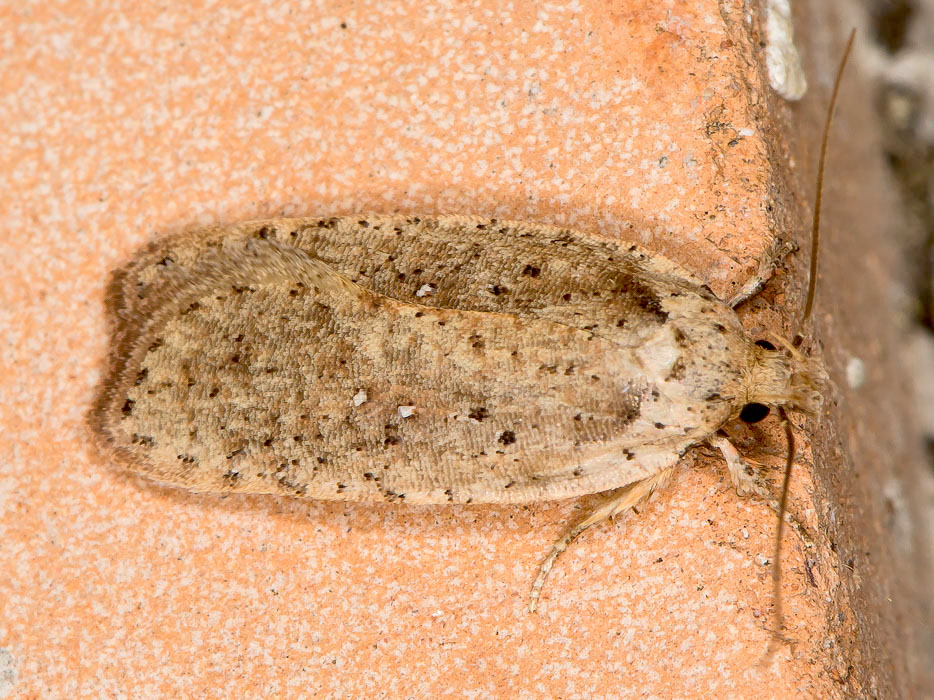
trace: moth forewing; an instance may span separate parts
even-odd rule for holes
[[[742,373],[734,367],[748,344],[734,313],[693,280],[670,275],[679,268],[634,246],[619,245],[565,229],[473,218],[354,217],[342,219],[275,220],[192,233],[150,248],[118,275],[124,290],[115,324],[116,357],[96,414],[99,430],[129,466],[158,480],[198,490],[276,493],[341,500],[403,500],[410,503],[521,502],[563,498],[618,488],[671,467],[686,449],[711,434],[733,411],[725,396],[738,394]],[[556,245],[575,264],[562,266],[553,258]],[[428,244],[433,256],[410,250]]]

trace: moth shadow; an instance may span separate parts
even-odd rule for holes
[[[198,512],[207,520],[216,519],[229,523],[230,516],[241,517],[246,521],[280,522],[283,526],[305,528],[311,534],[322,527],[336,525],[364,536],[378,536],[385,533],[391,539],[403,531],[410,537],[413,532],[432,537],[440,537],[453,531],[463,534],[507,534],[520,538],[539,530],[548,531],[547,540],[584,516],[607,497],[601,493],[561,500],[519,504],[443,504],[429,505],[375,502],[328,501],[297,498],[272,494],[195,492],[168,484],[164,484],[122,468],[120,464],[110,460],[111,464],[106,468],[116,487],[144,491],[151,499]]]

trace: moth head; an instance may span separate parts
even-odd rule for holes
[[[767,340],[757,340],[750,349],[750,361],[744,377],[746,392],[745,403],[740,407],[739,418],[748,423],[755,423],[768,416],[770,407],[782,406],[813,416],[820,410],[827,383],[827,376],[818,362],[805,356],[783,339],[777,338],[784,347],[780,350]]]

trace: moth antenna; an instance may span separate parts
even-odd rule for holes
[[[811,315],[815,296],[818,265],[820,221],[823,181],[830,130],[842,78],[855,39],[856,29],[852,28],[838,67],[824,123],[819,156],[812,226],[812,239],[807,297],[800,323],[800,329],[789,348],[785,340],[779,339],[793,355],[800,355],[797,351],[803,340],[803,330]],[[780,406],[778,411],[785,433],[787,445],[787,456],[779,502],[778,517],[773,553],[772,574],[774,609],[774,619],[771,639],[765,657],[770,658],[779,643],[785,640],[782,634],[784,616],[781,592],[781,549],[790,484],[795,452],[795,444],[792,426],[785,409]]]
[[[838,94],[845,68],[855,39],[856,29],[854,28],[850,34],[837,71],[824,125],[819,156],[817,178],[812,225],[812,238],[808,287],[805,306],[800,323],[800,329],[793,342],[794,346],[798,348],[803,340],[803,329],[811,315],[816,289],[819,247],[820,222],[823,181],[829,135]]]

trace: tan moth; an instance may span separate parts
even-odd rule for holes
[[[110,297],[116,321],[109,377],[96,414],[97,427],[127,466],[154,479],[195,490],[285,494],[311,498],[414,503],[517,503],[574,497],[629,486],[600,512],[598,519],[632,505],[665,481],[688,447],[716,437],[719,426],[762,403],[813,412],[820,403],[820,373],[807,361],[758,345],[746,336],[735,312],[686,271],[638,247],[548,226],[465,217],[416,218],[371,216],[328,219],[282,219],[209,229],[157,243],[117,274]],[[738,480],[744,477],[741,461],[730,459]]]
[[[129,468],[158,481],[200,491],[280,494],[328,500],[403,502],[409,504],[522,503],[610,492],[607,501],[555,545],[533,586],[532,607],[555,557],[584,529],[640,502],[668,480],[682,455],[693,446],[708,441],[722,449],[737,489],[764,493],[746,473],[741,458],[717,430],[733,419],[759,420],[769,405],[812,414],[820,407],[825,375],[818,365],[791,348],[780,350],[746,335],[732,307],[755,292],[785,248],[777,247],[757,275],[730,303],[719,300],[698,278],[674,263],[641,247],[564,228],[467,216],[419,217],[370,216],[276,219],[210,228],[155,242],[112,277],[108,297],[113,339],[106,379],[91,416],[91,424],[110,451]]]

